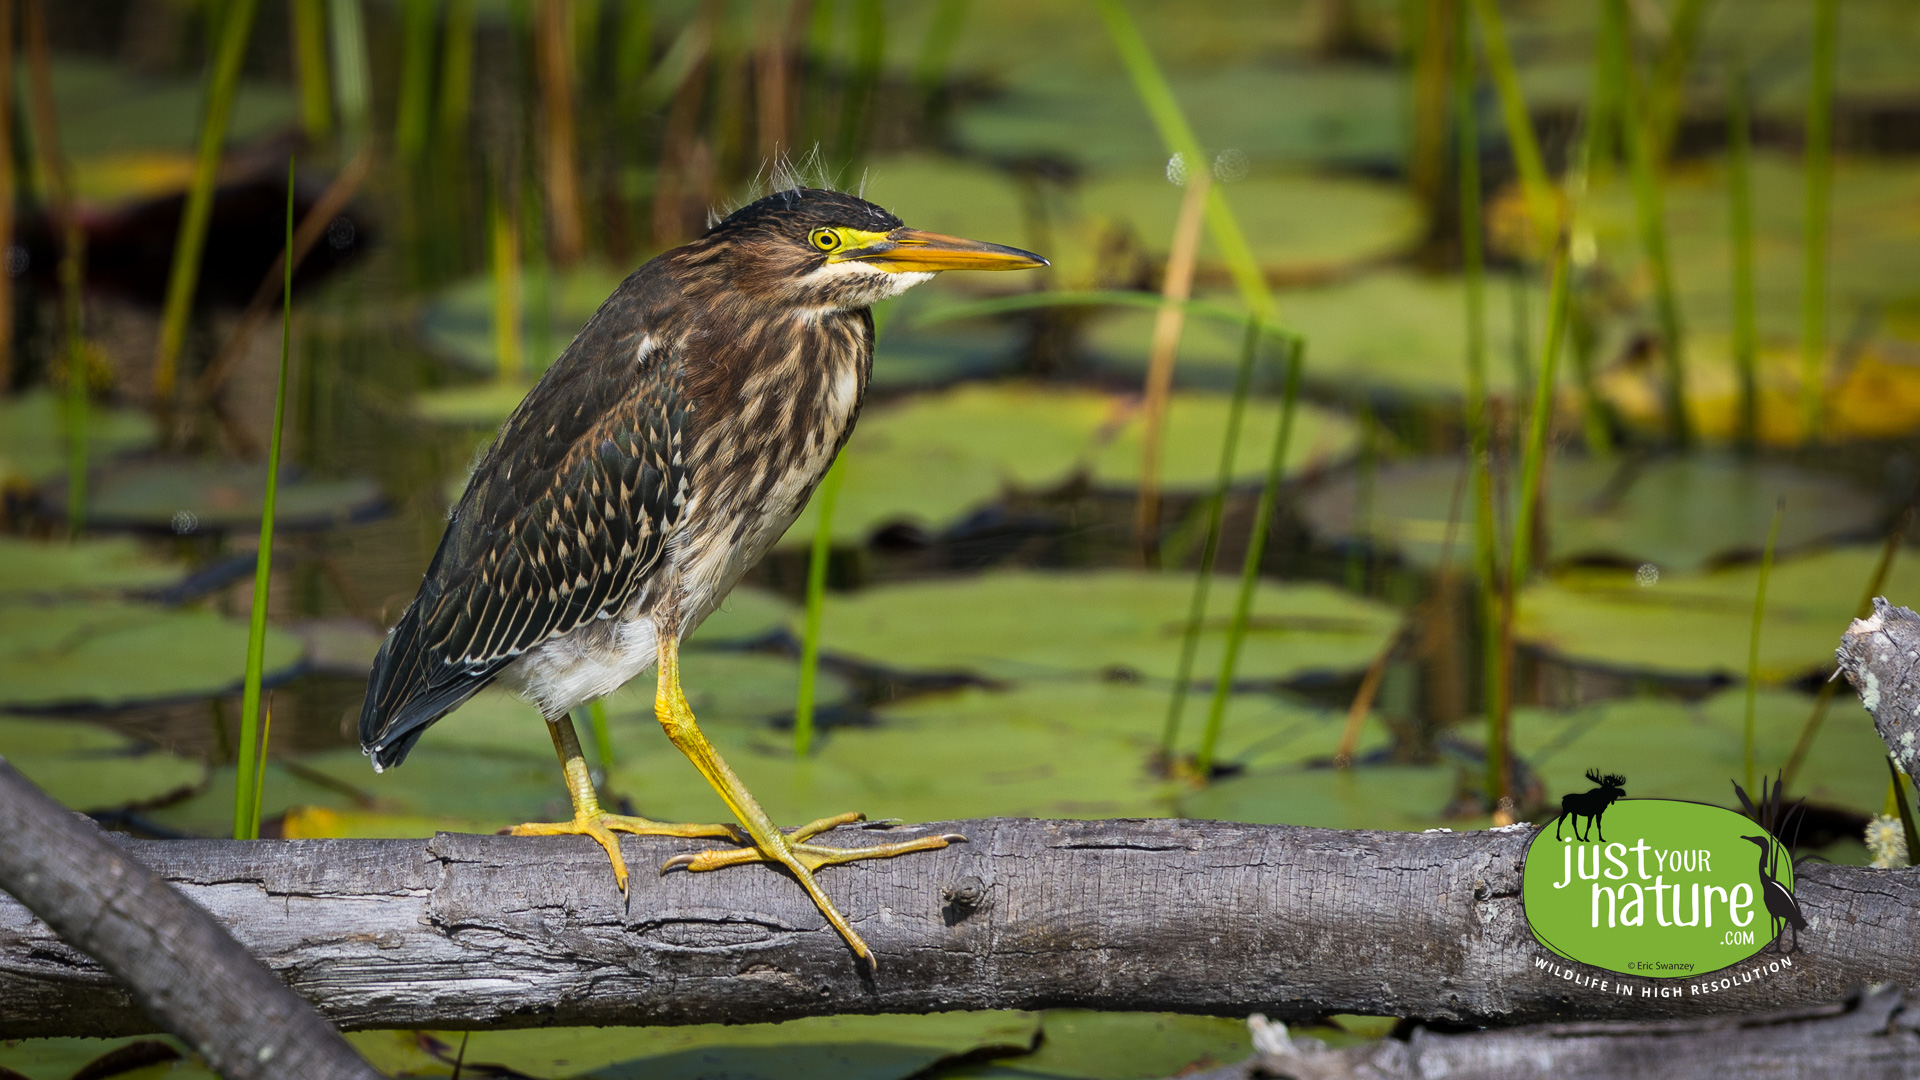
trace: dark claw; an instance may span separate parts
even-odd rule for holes
[[[696,854],[681,854],[668,859],[660,868],[660,875],[663,876],[672,870],[687,867],[693,864],[697,859]]]

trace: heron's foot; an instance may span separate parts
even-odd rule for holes
[[[641,817],[606,813],[596,810],[577,815],[572,821],[556,823],[530,823],[514,826],[507,832],[517,836],[541,836],[582,835],[591,837],[604,848],[610,859],[618,887],[624,896],[628,887],[628,873],[616,834],[656,835],[689,838],[726,838],[741,842],[746,840],[745,834],[736,826],[725,824],[686,824],[657,822]]]
[[[871,965],[874,961],[871,951],[815,882],[813,874],[822,867],[941,849],[967,840],[965,836],[953,833],[918,837],[909,840],[848,848],[833,847],[808,842],[814,837],[839,827],[865,821],[865,815],[855,812],[821,819],[740,848],[705,851],[673,857],[662,866],[662,874],[675,869],[701,872],[758,862],[778,863],[795,875],[822,913],[859,956]]]

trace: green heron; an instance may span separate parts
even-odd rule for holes
[[[511,415],[471,476],[415,598],[378,651],[361,717],[361,743],[378,771],[401,763],[428,726],[498,679],[540,709],[565,774],[574,820],[517,826],[516,835],[586,835],[603,845],[623,894],[628,875],[615,833],[727,838],[739,846],[675,857],[662,868],[703,871],[764,860],[786,866],[857,955],[871,965],[873,955],[814,880],[820,867],[941,848],[963,836],[934,836],[848,849],[813,843],[814,836],[864,817],[847,813],[782,832],[703,735],[680,684],[678,646],[794,521],[851,432],[869,380],[875,335],[869,306],[947,270],[1010,270],[1048,265],[1027,251],[914,230],[878,206],[832,191],[796,187],[761,199],[723,219],[698,240],[652,259],[620,285]],[[609,693],[657,664],[656,715],[669,737],[720,795],[740,825],[672,825],[601,809],[570,717],[573,708]]]

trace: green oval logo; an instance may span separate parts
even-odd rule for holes
[[[1805,925],[1793,900],[1793,862],[1783,846],[1754,822],[1733,811],[1705,804],[1655,799],[1619,799],[1596,803],[1600,815],[1586,815],[1578,805],[1535,836],[1524,859],[1522,904],[1534,938],[1558,956],[1623,974],[1659,978],[1684,978],[1722,969],[1750,958],[1777,940],[1787,925]]]

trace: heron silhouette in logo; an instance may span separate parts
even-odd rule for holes
[[[1586,778],[1598,786],[1588,792],[1567,794],[1563,797],[1561,814],[1555,820],[1556,840],[1561,839],[1561,823],[1572,816],[1576,839],[1585,843],[1590,837],[1581,833],[1581,820],[1586,819],[1591,833],[1597,833],[1600,842],[1605,843],[1602,820],[1605,811],[1616,801],[1624,797],[1626,778],[1619,774],[1601,774],[1597,768],[1586,771]]]
[[[1741,837],[1759,847],[1758,870],[1760,895],[1770,918],[1773,945],[1788,953],[1798,950],[1798,930],[1808,927],[1808,923],[1790,888],[1779,880],[1780,860],[1784,853],[1791,860],[1790,843],[1775,840],[1792,828],[1796,838],[1802,810],[1800,801],[1782,810],[1783,792],[1777,777],[1771,789],[1762,777],[1762,797],[1757,807],[1737,781],[1733,786],[1747,816],[1762,827],[1762,835]],[[1793,930],[1791,948],[1782,947],[1780,940],[1788,926]],[[1789,870],[1798,865],[1795,859],[1789,863]]]

